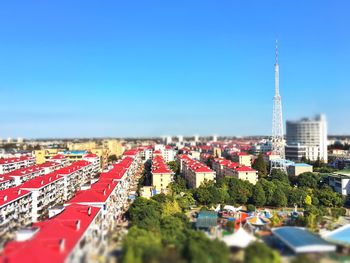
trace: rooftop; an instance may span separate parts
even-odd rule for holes
[[[328,252],[335,251],[336,247],[318,236],[314,234],[303,228],[297,227],[291,227],[288,226],[284,227],[276,228],[272,229],[273,234],[277,237],[288,247],[295,253],[301,253]]]
[[[24,190],[21,189],[20,186],[16,186],[18,187],[13,187],[3,190],[0,191],[0,207],[4,205],[12,202],[19,198],[24,196],[30,194],[30,191]]]
[[[49,262],[53,263],[64,262],[68,255],[77,244],[84,233],[100,211],[101,208],[75,204],[65,208],[63,212],[57,215],[51,219],[33,224],[33,227],[39,227],[39,231],[35,234],[33,238],[26,241],[12,241],[8,243],[0,256],[0,262],[33,262],[44,263]]]

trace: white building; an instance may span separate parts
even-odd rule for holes
[[[32,207],[32,196],[30,191],[23,190],[18,187],[13,187],[8,189],[0,191],[0,245],[4,245],[2,243],[13,237],[13,231],[19,227],[30,224],[32,217],[31,211]]]
[[[24,168],[35,165],[35,157],[29,156],[20,156],[22,157],[5,158],[1,158],[0,161],[0,174],[8,173],[9,172],[19,169]]]
[[[328,161],[327,146],[327,124],[326,119],[324,115],[318,115],[314,119],[304,118],[298,121],[287,121],[286,126],[286,155],[286,159],[295,160],[299,160],[303,157],[312,161],[316,161],[318,158],[326,162]]]
[[[63,184],[63,178],[55,173],[51,173],[53,174],[49,174],[42,176],[36,177],[26,182],[19,187],[23,190],[26,190],[32,192],[32,221],[36,223],[39,219],[44,217],[47,213],[49,208],[54,206],[63,201],[63,191],[64,193]]]
[[[345,196],[349,196],[350,194],[350,172],[347,170],[342,170],[344,171],[340,171],[329,176],[329,184],[333,189],[335,191]]]

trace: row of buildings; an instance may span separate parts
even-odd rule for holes
[[[45,178],[45,182],[51,182],[51,187],[39,191],[46,196],[38,201],[50,201],[51,197],[62,198],[61,206],[56,206],[49,209],[49,219],[39,222],[34,222],[30,227],[17,231],[15,240],[7,243],[0,256],[0,261],[11,262],[63,262],[89,262],[97,259],[106,249],[107,237],[110,231],[120,219],[123,212],[126,208],[129,188],[141,166],[141,155],[138,151],[133,155],[123,156],[122,160],[115,164],[109,166],[107,170],[102,172],[98,178],[93,178],[96,174],[91,171],[90,182],[78,182],[79,188],[66,200],[64,193],[65,185],[56,183],[60,180],[60,173],[56,171],[50,178]],[[33,205],[33,196],[30,187],[38,183],[38,179],[24,189],[20,186],[16,188],[8,188],[18,195],[14,198],[21,201],[14,206],[21,204],[21,210],[14,213],[18,215],[21,211],[26,211]],[[62,168],[68,175],[80,170],[70,166]],[[80,180],[85,177],[81,174],[75,178]]]
[[[36,162],[35,157],[29,156],[19,156],[21,157],[5,158],[1,158],[0,161],[0,175],[6,173],[22,168],[25,168],[33,165],[37,163]]]
[[[19,171],[21,183],[9,186],[0,192],[1,199],[0,208],[0,237],[3,242],[13,237],[14,231],[31,223],[36,222],[48,216],[48,209],[58,204],[62,204],[73,196],[79,187],[93,179],[96,174],[96,168],[99,164],[98,162],[94,163],[88,161],[82,160],[66,166],[67,162],[57,163],[57,166],[50,167],[62,167],[48,173],[49,170],[39,169],[35,169],[43,165],[36,166],[33,168],[23,168],[29,170],[22,174],[22,169],[10,172],[15,173]],[[50,162],[50,164],[55,164],[55,162]],[[99,159],[96,156],[94,158]]]
[[[91,140],[87,141],[77,142],[67,142],[67,148],[62,149],[58,148],[49,148],[38,150],[34,150],[33,153],[36,159],[36,162],[39,164],[43,163],[50,159],[57,154],[61,154],[66,156],[71,162],[83,159],[86,154],[91,153],[96,155],[100,158],[101,162],[101,166],[105,166],[108,162],[108,156],[114,155],[117,157],[121,157],[125,149],[121,141],[114,139],[107,139],[100,142]]]

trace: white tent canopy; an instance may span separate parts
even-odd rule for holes
[[[250,234],[245,230],[241,227],[236,231],[236,232],[230,235],[224,236],[222,239],[222,241],[226,243],[227,246],[232,247],[246,248],[249,244],[255,241],[256,241],[256,237]]]
[[[234,206],[229,205],[225,205],[223,209],[226,210],[234,212],[236,212],[242,209],[242,207],[235,208]]]

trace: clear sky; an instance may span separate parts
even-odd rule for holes
[[[312,1],[180,0],[98,1],[94,0],[24,1],[0,1],[0,137],[55,137],[132,136],[212,134],[227,135],[254,135],[271,133],[272,100],[274,89],[275,37],[279,38],[280,86],[285,120],[309,116],[321,112],[326,114],[329,121],[329,132],[333,134],[350,134],[350,1]]]

